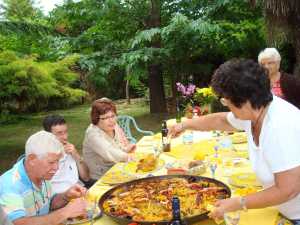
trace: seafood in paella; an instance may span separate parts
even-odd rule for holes
[[[114,217],[130,219],[136,221],[169,221],[172,217],[172,206],[171,201],[173,196],[177,196],[180,200],[181,206],[181,216],[184,218],[206,213],[209,211],[208,207],[213,204],[218,199],[223,199],[231,196],[225,187],[206,179],[200,180],[191,180],[179,177],[170,177],[167,179],[156,179],[142,180],[114,190],[106,199],[103,203],[103,209],[106,214]]]

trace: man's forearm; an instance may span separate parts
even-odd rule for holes
[[[67,213],[65,212],[64,208],[55,211],[47,215],[43,216],[26,217],[19,219],[16,220],[12,223],[15,225],[55,225],[62,224],[68,217]]]

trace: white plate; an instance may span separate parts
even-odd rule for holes
[[[97,206],[96,214],[95,212],[93,216],[92,216],[89,215],[89,211],[88,213],[88,218],[80,219],[68,219],[65,224],[66,225],[68,225],[79,224],[87,222],[100,218],[102,215],[102,213],[98,207]]]

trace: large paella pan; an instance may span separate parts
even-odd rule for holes
[[[102,212],[120,223],[125,223],[127,224],[133,221],[142,224],[167,224],[170,220],[172,216],[172,207],[171,200],[173,196],[177,196],[180,200],[181,208],[181,216],[187,223],[191,223],[197,221],[207,218],[208,210],[209,206],[213,204],[216,200],[230,197],[231,192],[228,186],[217,180],[210,178],[198,176],[182,175],[167,175],[165,176],[161,176],[149,177],[135,180],[121,184],[107,191],[99,200],[99,206]]]

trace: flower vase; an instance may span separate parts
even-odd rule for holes
[[[185,108],[185,117],[188,119],[192,119],[193,115],[193,107],[189,105]]]
[[[201,114],[204,115],[209,114],[213,111],[212,110],[211,104],[205,104],[201,105]]]

